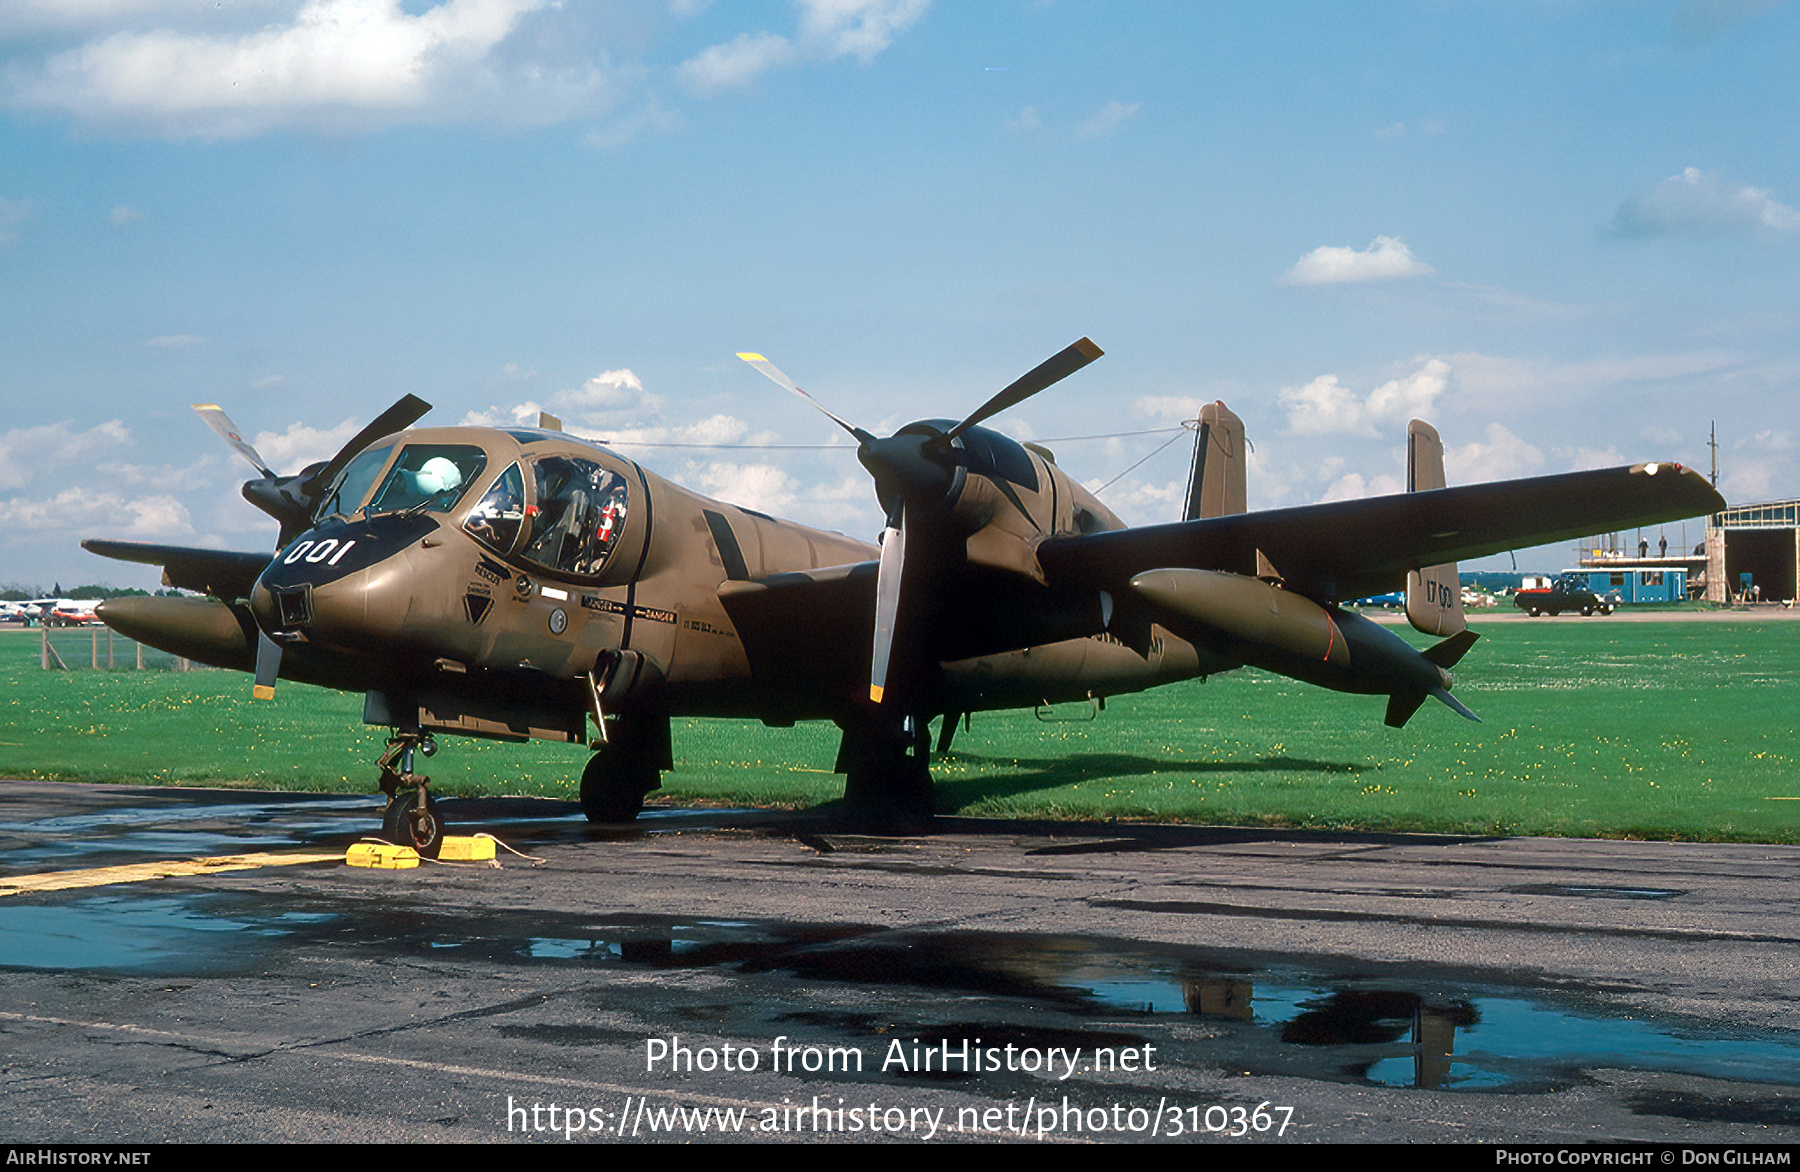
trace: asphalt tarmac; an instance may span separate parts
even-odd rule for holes
[[[633,828],[590,828],[569,803],[529,799],[445,802],[456,829],[485,830],[534,858],[395,871],[345,867],[343,848],[377,827],[374,799],[0,781],[0,1126],[7,1142],[269,1141],[1006,1141],[1793,1142],[1800,1137],[1800,935],[1791,913],[1800,847],[1469,838],[945,819],[926,837],[880,838],[837,833],[819,818],[746,811],[649,811]]]

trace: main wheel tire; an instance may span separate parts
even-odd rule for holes
[[[412,847],[421,857],[436,858],[440,852],[444,835],[444,823],[434,804],[427,799],[423,791],[415,787],[399,791],[387,806],[383,820],[384,837],[397,845]]]
[[[633,768],[630,762],[620,760],[605,748],[593,755],[583,772],[580,788],[580,799],[584,815],[592,823],[620,823],[635,820],[642,808],[645,795],[657,787],[658,780],[655,768]]]
[[[905,742],[875,734],[852,738],[847,732],[845,759],[845,805],[852,821],[875,834],[912,834],[927,831],[932,825],[935,806],[934,788],[924,745],[915,753],[908,753]]]

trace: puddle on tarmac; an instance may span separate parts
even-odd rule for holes
[[[8,844],[5,870],[12,873],[66,867],[78,860],[80,865],[99,865],[153,859],[186,858],[277,848],[346,836],[364,819],[378,824],[380,803],[366,796],[295,799],[290,795],[274,801],[247,801],[210,804],[120,807],[22,822],[0,822],[0,835],[18,835],[23,841]]]
[[[380,794],[341,796],[285,795],[267,800],[250,799],[194,805],[164,804],[117,807],[27,821],[0,821],[0,841],[5,841],[5,862],[0,871],[15,874],[80,865],[106,865],[151,859],[188,858],[303,845],[343,845],[379,830],[382,808]],[[451,798],[440,799],[454,833],[508,826],[507,837],[527,841],[542,838],[565,839],[571,835],[638,838],[650,834],[682,831],[697,822],[712,824],[723,818],[765,816],[767,811],[733,808],[647,807],[632,828],[590,828],[574,803],[530,798]]]
[[[26,905],[0,907],[0,965],[39,969],[104,969],[201,972],[238,967],[229,954],[244,948],[244,937],[273,937],[291,934],[297,926],[324,922],[336,918],[329,913],[293,912],[241,919],[206,908],[203,901],[177,897],[136,898],[114,895],[88,898],[62,906]]]
[[[532,915],[533,936],[509,935],[508,914],[481,916],[312,902],[279,914],[251,897],[211,893],[192,896],[88,895],[0,906],[0,966],[44,970],[104,970],[167,975],[262,970],[284,957],[316,955],[321,947],[473,965],[578,967],[594,971],[711,969],[734,975],[739,999],[780,1022],[807,1022],[823,1013],[807,994],[826,982],[863,988],[867,1013],[827,1012],[836,1031],[942,1036],[1019,1034],[1021,1020],[1068,1020],[1069,1028],[1201,1037],[1214,1063],[1226,1069],[1440,1089],[1538,1090],[1571,1084],[1592,1068],[1650,1069],[1748,1082],[1800,1085],[1800,1038],[1772,1032],[1729,1033],[1713,1025],[1624,1018],[1579,993],[1526,986],[1480,985],[1421,970],[1333,975],[1297,962],[1190,947],[1076,937],[962,932],[896,932],[877,926],[631,916]],[[952,1003],[963,1016],[976,1009],[986,1024],[944,1024],[939,1015]]]

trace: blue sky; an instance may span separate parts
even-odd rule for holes
[[[549,409],[656,470],[710,494],[870,538],[880,526],[871,488],[849,451],[655,444],[839,445],[837,430],[732,357],[761,350],[838,413],[874,430],[966,410],[1084,333],[1108,356],[996,422],[1021,438],[1092,436],[1168,427],[1218,397],[1244,417],[1253,443],[1252,508],[1396,490],[1407,418],[1422,414],[1443,432],[1453,484],[1669,457],[1706,467],[1708,423],[1718,420],[1722,487],[1735,502],[1799,495],[1794,387],[1800,368],[1800,131],[1795,8],[1756,0],[1242,5],[835,0],[643,3],[517,0],[10,0],[0,18],[0,581],[154,585],[155,575],[80,552],[84,535],[251,549],[272,544],[274,526],[236,495],[247,472],[186,407],[218,401],[284,472],[321,457],[401,394],[424,396],[440,424]],[[1107,488],[1102,498],[1134,523],[1174,517],[1188,453],[1180,441]],[[1061,464],[1094,487],[1113,479],[1168,436],[1058,441]],[[1530,557],[1556,569],[1566,549]]]

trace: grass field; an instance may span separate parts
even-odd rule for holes
[[[1429,701],[1402,731],[1382,726],[1383,698],[1338,695],[1251,670],[1111,701],[1099,720],[1045,723],[1029,713],[981,714],[936,769],[940,811],[986,816],[1171,820],[1209,823],[1784,842],[1800,842],[1800,780],[1795,772],[1800,622],[1621,622],[1569,619],[1493,624],[1459,668],[1458,695],[1485,719],[1474,725]],[[248,677],[227,672],[41,671],[36,631],[0,633],[0,777],[369,791],[386,731],[360,725],[361,698],[284,682],[274,703],[252,701]],[[823,724],[780,730],[740,721],[676,721],[676,770],[666,776],[660,801],[811,806],[839,797],[843,780],[830,773],[837,731]],[[442,751],[425,767],[442,793],[571,795],[586,754],[580,747],[442,738]]]

